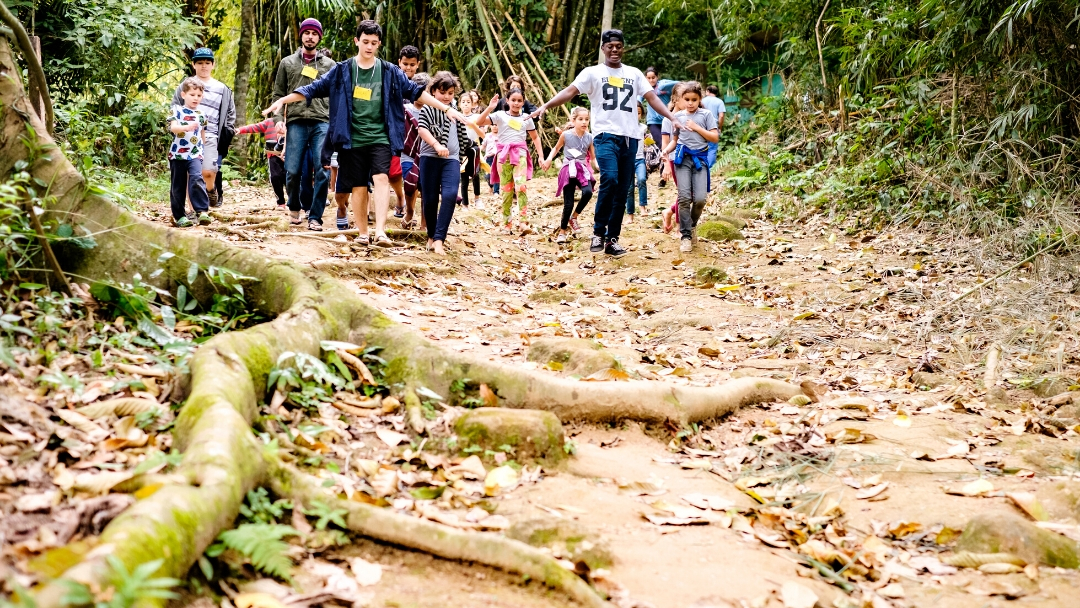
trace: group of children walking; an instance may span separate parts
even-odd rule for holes
[[[418,60],[403,48],[398,66],[374,57],[382,41],[382,29],[372,21],[362,21],[356,30],[357,55],[334,65],[314,78],[304,71],[308,83],[277,99],[263,114],[280,116],[286,104],[310,105],[313,100],[329,99],[325,149],[335,151],[337,171],[331,187],[336,194],[338,229],[346,227],[350,203],[361,242],[367,242],[368,199],[374,195],[375,234],[372,245],[391,245],[384,228],[392,182],[400,204],[395,214],[412,224],[412,198],[418,190],[421,198],[420,228],[428,232],[428,249],[442,255],[456,205],[469,205],[469,189],[477,197],[484,166],[490,167],[491,192],[502,197],[500,229],[505,234],[531,234],[527,184],[534,170],[530,144],[545,172],[562,152],[556,192],[564,202],[555,242],[564,243],[579,231],[578,218],[597,191],[596,171],[601,177],[592,250],[620,256],[626,250],[617,244],[619,230],[611,226],[614,217],[622,224],[622,205],[633,222],[637,187],[637,207],[648,208],[646,148],[654,144],[654,135],[643,121],[641,99],[662,115],[660,156],[671,170],[678,187],[677,203],[664,213],[665,232],[679,224],[682,251],[690,251],[696,241],[696,228],[710,188],[709,172],[720,128],[715,115],[702,107],[702,86],[695,81],[675,84],[669,106],[665,109],[640,71],[621,65],[622,34],[616,30],[605,32],[608,63],[585,69],[572,86],[539,108],[526,100],[521,79],[513,76],[483,109],[476,91],[463,91],[459,81],[451,72],[415,73]],[[198,110],[203,85],[191,77],[180,85],[184,107],[174,107],[170,129],[175,137],[169,156],[173,168],[172,211],[177,226],[192,225],[185,213],[185,193],[189,196],[200,224],[210,223],[204,186],[199,189],[197,163],[205,120]],[[587,94],[599,117],[583,107],[573,107],[554,147],[544,156],[536,121],[547,107],[563,104],[578,94]],[[238,131],[265,134],[272,180],[281,205],[284,193],[279,141],[285,138],[284,125],[271,118]],[[598,159],[597,141],[617,155]],[[309,229],[321,230],[321,218],[309,220]],[[615,190],[627,192],[622,200],[614,201]],[[626,165],[619,147],[631,154]],[[296,190],[289,184],[290,200]]]

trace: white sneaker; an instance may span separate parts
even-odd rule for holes
[[[680,252],[687,253],[691,252],[693,248],[693,243],[691,238],[682,238],[680,246]]]

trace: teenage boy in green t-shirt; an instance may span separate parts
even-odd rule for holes
[[[392,157],[401,153],[404,143],[404,102],[413,102],[417,106],[430,105],[464,124],[465,118],[458,111],[439,101],[411,81],[397,66],[375,57],[384,36],[381,27],[370,19],[358,24],[354,41],[358,49],[357,56],[341,62],[317,80],[274,102],[263,114],[275,112],[285,104],[325,97],[329,98],[329,125],[328,140],[338,153],[339,173],[334,195],[339,207],[347,206],[351,193],[354,219],[357,228],[366,227],[368,211],[368,183],[372,182],[375,202],[375,226],[374,245],[391,247],[394,243],[384,234],[389,205],[389,185],[388,174]],[[361,229],[360,242],[367,242],[366,231]]]

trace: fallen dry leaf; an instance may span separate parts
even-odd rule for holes
[[[518,472],[513,468],[509,466],[502,466],[489,471],[484,480],[485,495],[489,496],[493,496],[510,491],[518,484],[520,478]]]
[[[807,587],[794,581],[787,581],[782,584],[779,595],[784,608],[813,608],[819,601],[817,594]]]
[[[862,500],[874,498],[883,493],[889,486],[889,482],[884,482],[877,485],[867,488],[862,489],[856,493],[856,498]]]
[[[407,435],[381,427],[375,430],[375,433],[378,438],[389,447],[393,448],[402,443],[409,441],[409,437]]]
[[[1036,498],[1035,494],[1030,492],[1008,492],[1004,495],[1009,499],[1033,519],[1036,521],[1045,521],[1049,520],[1049,515],[1043,506]]]

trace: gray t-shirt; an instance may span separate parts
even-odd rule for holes
[[[458,140],[457,123],[451,120],[447,141],[448,159],[457,160],[460,156],[460,145]],[[422,157],[439,157],[437,151],[425,141],[421,140],[419,155]]]
[[[712,130],[718,128],[717,120],[712,113],[703,108],[699,108],[693,115],[689,114],[685,110],[675,113],[675,116],[684,122],[691,120],[706,130]],[[678,143],[683,145],[692,150],[701,150],[707,148],[709,142],[699,134],[687,128],[677,130]]]
[[[593,142],[593,138],[592,134],[586,131],[582,136],[578,136],[573,130],[568,130],[563,133],[564,147],[564,158],[566,161],[579,160],[585,162],[588,155],[589,149]]]

